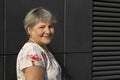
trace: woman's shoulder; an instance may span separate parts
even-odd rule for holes
[[[27,44],[26,42],[22,48],[24,49],[37,48],[39,47],[34,44],[36,43],[27,42]]]
[[[40,48],[33,43],[25,43],[21,49],[20,48],[19,55],[25,55],[29,53],[38,52],[40,51],[41,52]]]
[[[29,52],[35,50],[40,50],[40,48],[33,43],[25,43],[22,48],[21,48],[19,53],[24,53]]]

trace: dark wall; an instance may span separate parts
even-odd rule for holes
[[[2,56],[0,56],[0,79],[3,80],[4,80],[4,57]]]
[[[4,10],[3,6],[4,8],[3,1],[4,0],[1,0],[0,5],[0,38],[1,36],[0,41],[0,54],[3,54],[3,46],[4,44],[3,45],[4,41],[3,43],[4,37]]]
[[[23,20],[25,16],[29,10],[35,7],[41,6],[45,7],[51,11],[55,15],[57,19],[57,23],[55,26],[55,36],[51,44],[48,46],[52,53],[53,53],[60,64],[62,68],[63,72],[63,80],[91,80],[91,55],[92,33],[92,1],[90,0],[50,0],[52,1],[46,0],[6,0],[5,2],[6,6],[5,8],[1,8],[7,11],[3,14],[5,14],[4,20],[5,18],[6,25],[4,25],[4,29],[3,31],[3,27],[1,26],[2,29],[0,30],[4,32],[5,34],[4,37],[6,37],[5,45],[4,49],[7,51],[4,53],[5,67],[5,80],[16,80],[16,57],[20,49],[27,40],[28,38],[25,32],[23,25]],[[1,46],[0,48],[2,51],[3,46]],[[5,33],[4,30],[7,31]],[[0,21],[3,23],[5,22]],[[0,40],[3,41],[3,39]]]
[[[4,66],[3,62],[4,64],[4,55],[3,57],[4,49],[3,51],[4,47],[4,16],[3,11],[4,13],[4,9],[3,6],[4,8],[3,1],[5,0],[1,0],[0,3],[0,79],[3,80],[4,76],[3,72],[4,74],[4,68],[3,70]]]
[[[92,0],[66,0],[66,7],[65,14],[66,12],[65,21],[65,51],[66,55],[65,53],[65,72],[66,70],[65,80],[91,80],[91,55],[92,47],[91,49],[92,43]]]
[[[66,27],[65,25],[66,30],[65,31],[66,35],[65,39],[66,37],[65,41],[66,49],[65,47],[66,52],[91,52],[91,44],[92,46],[91,40],[92,34],[91,36],[92,32],[92,0],[77,0],[71,1],[73,0],[67,0],[66,5]]]

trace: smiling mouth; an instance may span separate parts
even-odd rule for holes
[[[45,37],[52,37],[50,36],[42,36]]]
[[[51,36],[42,36],[45,38],[51,38]]]

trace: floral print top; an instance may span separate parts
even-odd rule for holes
[[[50,52],[47,52],[42,48],[38,45],[34,43],[25,43],[21,50],[20,51],[17,57],[16,65],[17,73],[17,80],[25,80],[24,71],[24,69],[28,67],[37,65],[38,66],[44,67],[46,71],[45,74],[45,80],[61,80],[61,68],[60,66],[54,57]]]

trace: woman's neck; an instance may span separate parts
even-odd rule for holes
[[[36,42],[34,39],[30,38],[29,38],[28,42],[31,42],[36,44],[40,46],[46,51],[48,51],[46,45],[42,45],[42,44]]]

